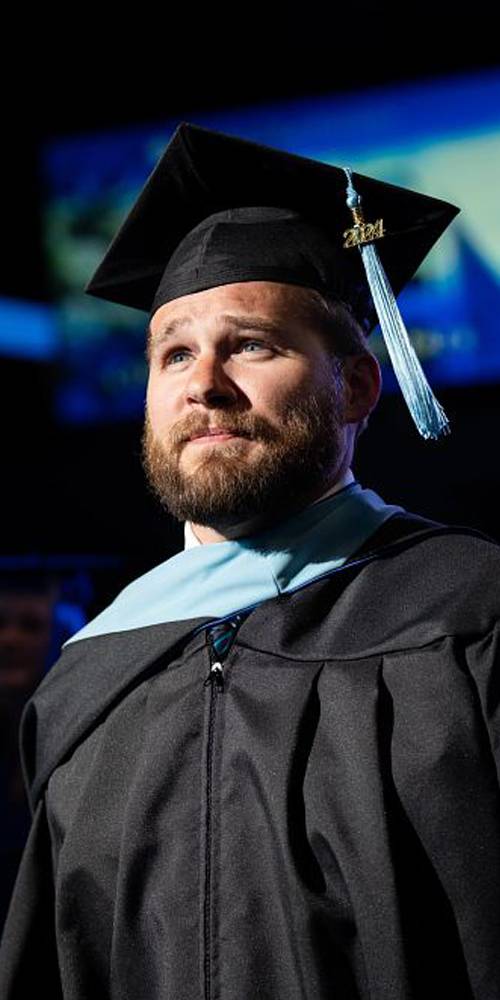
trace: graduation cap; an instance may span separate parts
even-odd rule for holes
[[[447,417],[431,391],[402,321],[395,298],[414,274],[434,244],[459,210],[450,203],[334,166],[183,122],[179,125],[100,264],[84,290],[91,295],[152,313],[166,302],[188,294],[224,284],[255,280],[283,282],[311,288],[347,304],[367,335],[379,321],[402,391],[419,431],[425,437],[436,437],[448,429]]]

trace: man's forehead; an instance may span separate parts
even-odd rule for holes
[[[187,327],[202,319],[214,318],[228,324],[237,320],[252,317],[277,321],[303,315],[307,310],[311,295],[317,295],[311,290],[285,283],[258,281],[235,283],[219,286],[181,297],[162,305],[153,315],[150,325],[151,335],[155,337],[168,329],[173,330]]]

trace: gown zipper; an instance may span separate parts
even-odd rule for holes
[[[209,660],[209,671],[203,686],[210,686],[210,695],[206,763],[206,812],[205,835],[205,867],[203,921],[204,955],[204,1000],[212,1000],[211,976],[211,950],[212,946],[211,923],[211,904],[212,888],[211,884],[212,864],[212,807],[213,785],[213,763],[215,736],[215,722],[218,696],[224,692],[224,663],[230,651],[239,627],[248,613],[235,615],[232,619],[208,627],[206,631]]]

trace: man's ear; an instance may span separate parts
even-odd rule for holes
[[[357,423],[367,418],[375,407],[380,396],[382,383],[380,367],[376,358],[369,352],[356,355],[350,355],[345,358],[342,365],[345,387],[345,409],[344,416],[346,423]]]

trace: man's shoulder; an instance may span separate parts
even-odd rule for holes
[[[401,606],[418,608],[420,617],[452,634],[486,631],[497,623],[500,617],[500,545],[493,539],[475,529],[464,526],[446,525],[409,515],[401,520],[399,537],[376,547],[371,570],[367,575],[375,585],[388,610]]]
[[[363,546],[363,552],[373,552],[393,543],[395,553],[433,539],[439,540],[439,547],[444,551],[448,549],[461,548],[465,551],[475,552],[480,551],[492,558],[500,555],[500,543],[480,530],[468,525],[441,522],[413,512],[401,510],[383,523]]]
[[[500,544],[494,539],[473,527],[441,523],[412,513],[405,513],[394,516],[382,525],[353,557],[351,564],[373,563],[374,571],[400,572],[405,564],[414,572],[444,576],[451,581],[458,578],[468,579],[471,583],[475,580],[484,580],[486,573],[500,569]]]
[[[500,571],[500,546],[497,541],[473,527],[445,524],[412,514],[402,514],[390,519],[353,558],[353,568],[366,564],[367,578],[376,579],[379,588],[413,596],[421,605],[441,599],[461,602],[460,597],[476,595],[478,600],[500,610],[500,589],[497,582]]]
[[[279,652],[286,649],[298,657],[354,659],[389,653],[399,649],[413,649],[440,642],[447,636],[455,638],[458,643],[467,642],[470,636],[485,636],[499,627],[500,619],[500,545],[475,529],[440,524],[415,515],[403,514],[393,518],[379,529],[340,569],[324,576],[254,613],[245,630],[245,640],[259,648]]]

